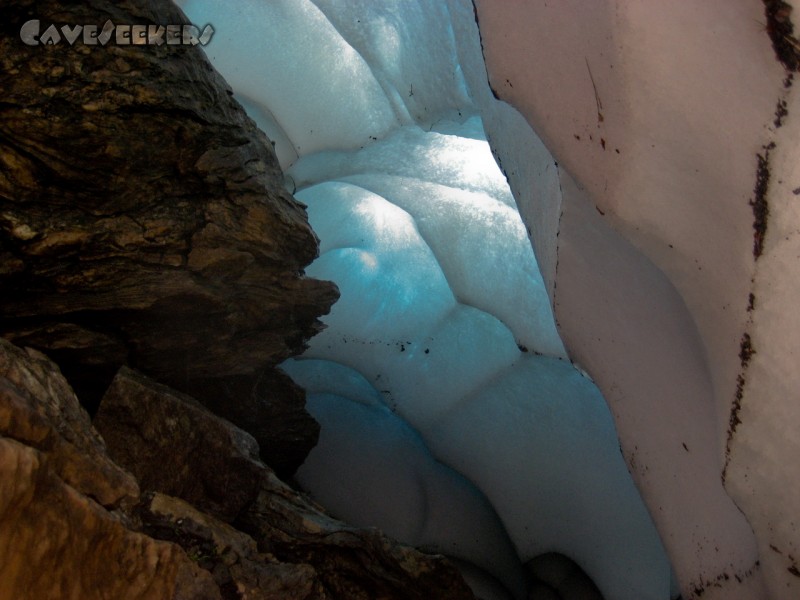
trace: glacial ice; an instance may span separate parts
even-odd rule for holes
[[[575,559],[610,598],[669,598],[670,569],[653,524],[635,489],[620,454],[612,420],[598,390],[565,359],[559,344],[548,357],[541,349],[555,329],[530,246],[518,214],[493,196],[492,176],[484,176],[484,191],[431,182],[441,170],[438,164],[418,164],[418,178],[405,174],[406,163],[371,158],[374,145],[383,157],[392,137],[357,151],[349,165],[375,165],[337,180],[314,184],[296,194],[308,206],[309,220],[321,239],[321,257],[308,269],[311,275],[337,281],[343,296],[324,320],[328,328],[312,340],[304,356],[318,373],[320,360],[355,369],[374,387],[383,405],[413,428],[432,457],[464,475],[490,500],[522,561],[555,549]],[[343,470],[364,459],[358,452],[338,452],[322,442],[297,474],[303,485],[324,500],[335,486],[330,475],[335,456]],[[424,132],[413,126],[398,139],[416,138],[414,148],[424,147],[426,135],[439,148],[451,137],[456,148],[464,142],[458,136]],[[361,519],[371,501],[344,494],[352,503],[336,502],[337,513],[348,519]],[[397,530],[397,522],[387,518],[379,522],[401,539],[414,542],[416,529],[406,520],[406,530]],[[544,306],[551,329],[513,318],[517,315],[535,313]],[[322,424],[339,429],[345,425],[312,402],[312,412]],[[470,562],[492,573],[486,562],[495,552],[487,547],[487,554]],[[294,362],[290,372],[302,382],[303,359]],[[328,391],[317,376],[313,397]],[[481,163],[465,159],[458,163],[470,171]],[[349,436],[364,435],[355,418]],[[498,170],[488,155],[480,169]],[[370,256],[366,267],[348,253]],[[418,274],[425,283],[415,290],[404,288],[415,284]],[[398,484],[409,477],[392,468]],[[306,157],[295,164],[309,174]],[[330,178],[330,165],[323,165],[321,178]],[[384,481],[373,488],[377,494],[389,485]],[[461,181],[448,170],[446,182]],[[363,474],[355,479],[366,486]]]
[[[322,425],[320,443],[297,474],[298,481],[337,516],[361,525],[377,525],[398,539],[457,557],[488,599],[505,595],[490,579],[495,578],[518,600],[525,597],[520,564],[543,552],[559,551],[577,561],[609,599],[624,600],[667,600],[670,596],[670,567],[660,540],[622,460],[612,419],[597,388],[570,364],[556,330],[548,294],[507,182],[491,155],[472,96],[487,92],[478,45],[459,42],[472,12],[468,2],[425,0],[366,1],[248,0],[229,6],[206,0],[186,0],[182,7],[193,20],[213,23],[218,34],[205,51],[256,120],[276,136],[276,153],[293,181],[321,243],[320,256],[307,270],[308,275],[337,282],[342,297],[324,320],[328,327],[311,341],[306,353],[283,368],[309,391],[309,409]]]
[[[370,67],[352,46],[340,36],[333,25],[313,3],[306,0],[244,0],[222,4],[214,0],[190,0],[182,4],[184,11],[214,24],[215,32],[214,43],[206,47],[207,54],[235,91],[271,113],[290,139],[298,154],[337,148],[356,148],[375,137],[381,137],[399,124],[390,104]]]
[[[477,565],[520,595],[524,593],[525,581],[516,551],[488,500],[463,476],[434,459],[419,436],[401,419],[384,406],[367,406],[346,397],[323,393],[313,393],[308,396],[308,409],[323,425],[318,445],[296,476],[298,482],[315,495],[316,500],[338,515],[346,515],[349,522],[362,526],[380,526],[387,534],[430,551],[446,554]]]

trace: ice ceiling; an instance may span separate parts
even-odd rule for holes
[[[327,326],[302,357],[284,364],[285,371],[308,390],[308,409],[323,426],[320,441],[296,476],[300,484],[336,515],[357,525],[378,526],[397,539],[458,558],[482,597],[524,599],[527,593],[523,563],[554,550],[576,560],[609,600],[668,600],[672,595],[669,563],[653,523],[628,473],[607,406],[594,384],[570,363],[557,333],[548,294],[526,231],[504,176],[493,159],[474,96],[489,94],[471,3],[455,0],[347,0],[240,0],[234,4],[205,0],[179,2],[193,22],[212,23],[217,33],[205,52],[273,143],[291,189],[308,207],[309,219],[321,242],[320,256],[307,274],[338,283],[342,298],[324,320]],[[554,161],[535,139],[544,170]]]

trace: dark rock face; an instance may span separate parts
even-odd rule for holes
[[[211,67],[199,47],[181,46],[53,45],[25,46],[18,37],[21,24],[34,17],[46,24],[164,23],[182,23],[186,17],[170,2],[93,0],[89,2],[10,0],[0,6],[0,284],[0,335],[43,351],[56,360],[84,402],[92,409],[121,364],[128,364],[170,386],[190,394],[257,434],[265,459],[284,475],[293,471],[316,441],[317,425],[303,409],[304,394],[274,370],[274,365],[303,349],[305,341],[321,327],[316,317],[327,312],[338,294],[333,284],[305,278],[302,270],[317,254],[317,241],[306,220],[304,208],[283,189],[281,173],[269,142],[232,98],[228,86]]]
[[[373,600],[377,598],[419,600],[474,600],[474,595],[454,566],[442,556],[423,554],[412,548],[392,541],[376,529],[357,529],[328,517],[317,507],[296,493],[273,474],[268,474],[254,503],[242,517],[239,526],[256,540],[261,551],[275,556],[284,563],[309,565],[314,569],[315,579],[327,593],[322,598],[357,600]]]
[[[191,398],[152,381],[123,366],[104,397],[93,423],[106,441],[110,456],[134,475],[144,489],[155,490],[181,498],[198,508],[225,521],[232,521],[255,498],[263,466],[258,460],[259,448],[253,437],[228,422],[214,416]]]
[[[311,565],[280,562],[275,557],[259,551],[256,542],[250,537],[227,524],[202,513],[180,499],[157,493],[146,493],[136,509],[145,531],[155,538],[172,541],[178,544],[204,569],[211,573],[224,600],[312,600],[330,598],[321,586]]]
[[[354,529],[329,517],[280,480],[258,458],[258,445],[250,435],[210,413],[194,400],[124,368],[106,396],[99,417],[108,436],[108,449],[55,364],[33,349],[22,350],[0,338],[0,598],[113,598],[121,600],[280,600],[469,599],[474,598],[454,567],[440,556],[430,556],[391,541],[376,530]],[[157,486],[183,496],[184,500],[152,491],[140,495],[140,485],[123,466],[142,476],[141,484]]]
[[[376,530],[357,529],[335,520],[277,478],[273,471],[259,461],[257,444],[251,436],[212,414],[192,400],[127,369],[122,369],[103,399],[95,421],[108,446],[111,457],[138,477],[142,488],[162,493],[147,495],[138,510],[146,532],[158,538],[179,543],[188,553],[202,558],[201,564],[215,575],[223,593],[230,588],[255,590],[247,597],[367,600],[378,598],[459,600],[474,597],[458,573],[443,557],[426,555],[391,540]],[[212,513],[250,535],[236,531],[208,515],[198,514],[197,508]],[[162,495],[175,495],[197,507],[193,508]]]
[[[198,47],[59,44],[28,47],[19,38],[20,26],[31,18],[58,25],[182,23],[185,17],[167,0],[89,0],[85,2],[10,0],[0,5],[0,301],[0,335],[39,350],[22,350],[0,339],[0,597],[66,597],[323,600],[473,598],[464,581],[449,561],[396,544],[375,530],[354,529],[331,518],[275,476],[291,474],[315,442],[319,427],[304,410],[304,393],[274,366],[300,351],[338,295],[334,284],[304,278],[303,269],[317,254],[317,240],[308,225],[304,208],[283,190],[281,174],[268,140],[250,121]],[[94,410],[109,386],[95,422],[107,438],[107,447],[59,369],[39,349],[57,361],[85,404]],[[242,425],[256,437],[215,416],[185,393]]]
[[[92,428],[88,416],[55,365],[33,350],[24,351],[0,339],[0,598],[111,598],[147,600],[152,598],[213,600],[222,598],[210,574],[194,563],[179,546],[156,540],[140,532],[129,511],[139,500],[139,488],[133,477],[109,459],[102,440]]]

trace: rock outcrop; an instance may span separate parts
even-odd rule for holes
[[[4,34],[0,39],[0,276],[0,336],[43,351],[56,360],[91,411],[121,364],[128,364],[177,389],[188,392],[256,434],[266,460],[284,476],[292,472],[315,442],[319,427],[303,409],[304,394],[273,366],[303,349],[305,341],[321,327],[316,317],[327,312],[338,294],[333,284],[303,277],[303,269],[317,254],[317,243],[302,206],[283,189],[283,177],[267,137],[254,126],[199,47],[176,45],[85,45],[80,42],[30,46],[20,40],[20,26],[31,18],[59,26],[113,23],[182,24],[186,18],[170,1],[74,2],[14,0],[0,6]]]
[[[104,396],[93,424],[107,442],[110,456],[134,475],[143,488],[179,497],[198,508],[226,521],[233,521],[257,494],[259,478],[265,467],[258,461],[259,448],[253,437],[226,421],[216,418],[191,398],[152,381],[131,369],[123,367]]]
[[[395,598],[427,598],[468,599],[473,597],[460,575],[443,557],[426,555],[392,541],[376,530],[355,529],[335,520],[280,480],[258,457],[258,446],[252,436],[208,412],[195,401],[126,368],[120,372],[104,400],[98,420],[109,439],[108,449],[55,364],[33,349],[22,350],[0,338],[0,598],[57,598],[311,600]],[[141,484],[158,488],[141,494],[137,481],[124,466],[141,478]]]
[[[156,540],[135,530],[134,522],[125,512],[138,501],[139,489],[133,477],[111,461],[105,453],[104,446],[67,383],[50,360],[32,350],[23,351],[0,338],[0,598],[148,598],[217,599],[221,597],[209,573],[200,568],[178,546]]]
[[[145,531],[159,539],[173,541],[181,546],[196,563],[211,573],[224,598],[254,600],[308,600],[327,597],[314,576],[314,569],[309,565],[284,563],[267,554],[260,552],[256,543],[252,538],[229,525],[197,510],[189,504],[179,499],[157,493],[146,493],[137,509]]]

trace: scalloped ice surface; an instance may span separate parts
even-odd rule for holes
[[[470,566],[470,579],[486,598],[526,598],[522,563],[552,550],[570,556],[587,572],[607,598],[619,600],[667,600],[670,596],[670,567],[659,538],[621,457],[612,419],[596,386],[569,363],[556,330],[549,301],[526,231],[504,177],[494,161],[462,72],[453,20],[473,14],[458,2],[428,1],[243,0],[232,5],[204,0],[179,2],[192,21],[214,24],[215,38],[205,51],[256,121],[268,133],[297,198],[308,205],[309,219],[321,242],[320,257],[306,270],[310,276],[336,281],[342,295],[304,355],[283,365],[285,370],[308,391],[308,408],[322,426],[320,441],[296,476],[301,485],[336,515],[357,525],[377,526],[402,541],[455,557]]]

